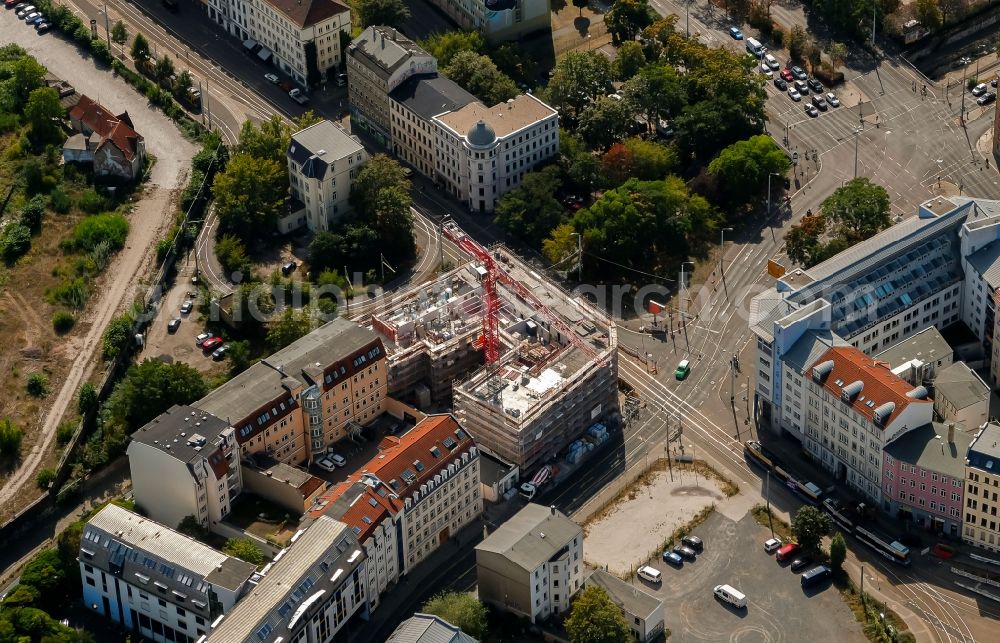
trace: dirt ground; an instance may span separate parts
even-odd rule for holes
[[[585,528],[584,554],[587,564],[597,567],[605,567],[613,574],[626,575],[649,558],[652,552],[657,551],[676,529],[689,521],[704,508],[726,500],[718,481],[698,475],[696,479],[692,471],[681,472],[673,471],[673,482],[669,471],[657,472],[649,484],[636,487],[630,495]]]

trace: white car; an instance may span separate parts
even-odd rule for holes
[[[200,347],[204,342],[213,336],[211,333],[206,333],[204,332],[197,335],[195,339],[196,345]]]
[[[345,458],[338,454],[334,453],[327,456],[337,467],[342,467],[346,466],[347,462]]]
[[[608,94],[607,97],[608,98],[615,101],[619,101],[623,100],[623,96],[617,93],[611,93],[613,94]]]
[[[839,107],[840,103],[839,98],[833,93],[831,92],[826,94],[826,100],[831,107]]]
[[[331,461],[328,457],[324,457],[316,461],[316,466],[324,470],[329,472],[333,472],[336,468],[332,460]]]
[[[279,80],[278,76],[272,73],[265,73],[264,78],[268,81],[273,84],[278,84]]]
[[[790,99],[796,102],[801,101],[801,95],[796,88],[792,87],[788,87],[788,95]]]
[[[984,83],[980,83],[973,88],[971,92],[973,96],[980,96],[986,93],[987,89],[987,85]]]
[[[766,63],[761,63],[759,70],[762,75],[769,79],[773,79],[773,72],[770,68]]]
[[[187,314],[191,312],[193,308],[193,301],[189,299],[190,300],[185,300],[180,308],[180,312],[183,314]]]
[[[764,548],[765,552],[769,553],[773,552],[782,546],[783,542],[780,538],[772,538],[767,540],[764,544]]]

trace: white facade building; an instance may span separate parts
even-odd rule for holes
[[[310,46],[314,46],[316,70],[320,76],[315,82],[323,82],[329,73],[335,73],[342,61],[341,34],[349,37],[351,31],[350,8],[333,0],[207,0],[206,9],[210,18],[222,26],[232,35],[242,40],[248,52],[266,62],[270,61],[282,71],[294,78],[299,85],[308,86]]]
[[[537,31],[550,29],[550,0],[431,0],[433,4],[444,12],[462,28],[482,32],[490,41],[507,40],[514,40]]]
[[[441,181],[454,196],[467,204],[469,210],[483,213],[492,212],[501,195],[519,186],[524,175],[540,163],[559,153],[559,135],[558,112],[531,94],[525,94],[490,108],[478,102],[433,118],[437,126],[436,139],[435,179]]]
[[[390,117],[393,148],[400,159],[412,166],[423,175],[433,178],[437,151],[436,140],[437,127],[432,118],[479,101],[474,96],[446,77],[433,75],[420,75],[409,78],[390,93]]]
[[[243,489],[239,458],[239,451],[234,429],[226,422],[206,412],[190,406],[175,406],[134,433],[127,450],[134,494],[148,514],[158,522],[175,527],[187,516],[194,516],[200,524],[210,528],[228,515],[232,502]]]
[[[79,557],[84,604],[90,609],[147,639],[160,642],[194,643],[208,633],[214,620],[230,612],[258,576],[254,565],[221,553],[191,538],[114,504],[109,504],[89,520],[82,533]]]
[[[278,221],[279,232],[286,233],[304,225],[312,232],[329,230],[339,218],[350,211],[349,198],[352,184],[361,168],[370,158],[359,140],[329,120],[324,120],[293,134],[286,155],[293,200],[303,207],[291,207],[291,212]]]

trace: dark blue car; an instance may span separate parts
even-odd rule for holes
[[[735,26],[731,26],[729,29],[729,32],[732,38],[736,40],[742,40],[744,36],[741,30]]]
[[[679,555],[671,551],[665,551],[663,554],[663,560],[668,563],[676,567],[682,567],[684,563],[683,558]]]

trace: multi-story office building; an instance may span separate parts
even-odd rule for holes
[[[454,196],[476,212],[492,212],[501,195],[519,186],[524,174],[559,152],[559,133],[558,112],[531,94],[525,94],[491,108],[477,102],[432,118],[437,127],[436,138],[435,176]]]
[[[349,44],[347,54],[348,93],[352,126],[364,129],[384,147],[391,147],[391,126],[390,93],[410,77],[419,74],[435,74],[437,70],[437,60],[394,28],[381,26],[370,26]]]
[[[304,86],[309,85],[311,67],[315,76],[312,82],[322,82],[330,74],[335,73],[342,61],[341,34],[351,35],[350,8],[333,0],[203,0],[210,18],[225,28],[227,32],[243,41],[248,52],[265,62],[270,62]]]
[[[973,436],[955,429],[954,423],[947,425],[934,423],[924,425],[904,434],[886,446],[883,456],[883,471],[882,482],[883,506],[889,514],[910,521],[918,527],[955,537],[959,536],[962,522],[965,467],[965,457]]]
[[[193,515],[209,529],[228,514],[231,502],[242,490],[240,459],[249,454],[264,453],[283,463],[301,463],[323,455],[328,447],[382,414],[386,398],[385,354],[381,340],[372,331],[338,318],[264,359],[188,407],[174,407],[134,433],[128,451],[136,501],[161,522],[176,526],[186,515]]]
[[[90,609],[147,639],[160,642],[194,643],[207,634],[216,619],[232,611],[237,602],[258,578],[254,565],[221,553],[189,537],[114,504],[109,504],[88,521],[81,534],[79,558],[84,604]]]
[[[934,325],[941,328],[961,320],[979,336],[985,359],[992,362],[995,330],[993,273],[1000,274],[1000,261],[994,270],[990,253],[1000,253],[1000,202],[959,197],[939,198],[920,204],[917,215],[894,224],[890,228],[809,269],[795,269],[778,278],[774,287],[752,299],[750,326],[757,338],[756,395],[763,420],[775,430],[797,433],[792,426],[793,414],[786,406],[783,363],[788,352],[806,352],[795,348],[798,341],[813,342],[813,333],[827,334],[868,354],[880,352]]]
[[[933,421],[933,405],[923,387],[913,387],[890,371],[886,364],[875,361],[853,347],[835,347],[827,350],[801,378],[806,395],[806,418],[803,445],[816,461],[857,492],[874,501],[881,499],[882,454],[886,445],[905,433]]]
[[[433,75],[420,75],[409,78],[390,93],[390,116],[393,147],[400,159],[411,165],[423,175],[433,177],[436,157],[436,127],[432,118],[479,101],[474,96],[446,77]]]
[[[313,232],[329,230],[339,218],[351,210],[348,201],[353,181],[369,157],[361,142],[337,124],[324,120],[293,134],[286,154],[292,197],[302,208],[293,207],[290,213],[278,222],[279,232],[286,233],[304,226]]]
[[[1000,424],[989,422],[981,428],[972,441],[966,455],[964,480],[965,490],[964,526],[962,537],[965,542],[993,551],[1000,551],[1000,517],[998,513],[1000,505]]]
[[[215,623],[204,643],[326,643],[332,641],[347,622],[356,614],[367,616],[369,612],[366,579],[366,558],[353,533],[346,525],[327,517],[321,517],[306,530],[297,534],[289,548],[281,552],[262,572],[263,576],[231,612]]]
[[[325,514],[349,524],[368,553],[370,598],[375,605],[379,594],[416,566],[462,528],[479,517],[483,508],[480,474],[479,452],[471,437],[451,415],[430,415],[401,437],[387,436],[380,445],[379,453],[351,475],[349,479],[323,495],[310,513],[313,517]]]
[[[446,14],[462,28],[482,32],[490,41],[514,40],[537,31],[550,29],[550,0],[432,0],[432,3]]]
[[[582,550],[583,534],[581,528],[556,509],[529,503],[476,546],[476,559],[479,595],[480,600],[495,607],[527,618],[535,623],[568,610],[572,596],[583,587],[585,569]]]

